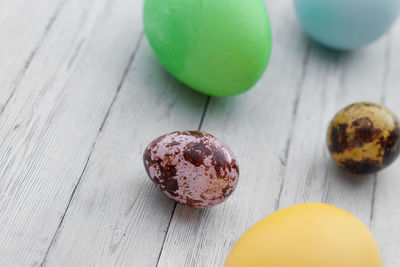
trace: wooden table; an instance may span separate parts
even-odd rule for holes
[[[352,102],[366,100],[382,103],[400,115],[400,23],[387,35],[369,47],[350,53],[339,53],[321,48],[305,36],[296,20],[291,1],[273,0],[266,1],[270,13],[274,35],[273,53],[268,70],[260,82],[250,91],[240,96],[224,99],[207,97],[187,88],[166,73],[153,54],[143,33],[141,12],[142,0],[2,0],[0,7],[0,266],[221,266],[234,243],[253,224],[276,209],[303,202],[325,202],[337,205],[355,214],[372,230],[381,248],[385,266],[400,266],[400,208],[400,160],[377,175],[359,177],[348,175],[333,164],[326,149],[325,136],[329,121],[339,109]],[[192,209],[178,205],[161,194],[149,180],[143,167],[142,154],[146,145],[157,136],[177,129],[199,129],[212,133],[229,145],[238,157],[241,173],[239,188],[227,202],[210,209]]]

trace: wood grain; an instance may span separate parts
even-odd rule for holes
[[[168,74],[157,61],[143,33],[141,9],[142,1],[115,0],[39,0],[30,2],[21,0],[0,0],[0,125],[0,266],[221,266],[233,245],[250,226],[275,210],[297,203],[314,201],[335,204],[352,212],[371,228],[382,250],[385,266],[399,266],[400,235],[396,231],[400,222],[397,205],[400,200],[399,161],[377,175],[355,176],[346,173],[334,165],[327,152],[325,139],[328,123],[339,109],[355,101],[370,101],[382,103],[400,115],[400,77],[400,22],[387,35],[368,47],[349,53],[331,51],[321,47],[306,37],[297,22],[291,1],[266,0],[272,22],[274,38],[273,52],[268,71],[252,90],[240,96],[225,99],[207,97],[187,88]],[[230,146],[238,158],[241,176],[237,191],[225,203],[210,209],[192,209],[176,204],[158,192],[146,176],[142,161],[143,150],[150,141],[167,132],[187,129],[200,129],[212,133]]]
[[[380,246],[384,262],[384,266],[400,266],[400,258],[398,257],[400,250],[400,234],[396,227],[400,224],[399,206],[400,200],[399,188],[400,190],[400,179],[399,174],[400,166],[400,162],[398,159],[394,164],[377,175],[376,184],[372,209],[372,217],[371,228]],[[395,26],[391,33],[387,38],[386,55],[385,63],[386,67],[382,90],[383,88],[382,102],[389,108],[396,113],[399,118],[400,114],[400,107],[399,103],[400,99],[400,61],[400,49],[400,20]]]
[[[50,251],[47,263],[49,267],[59,264],[71,266],[81,265],[112,266],[155,266],[175,204],[160,193],[153,185],[144,170],[142,158],[142,154],[148,143],[158,135],[180,129],[197,129],[201,119],[206,97],[185,88],[166,73],[156,61],[146,41],[144,41],[133,64],[96,144],[92,156],[82,177],[82,181],[72,202],[53,248]],[[84,238],[81,231],[77,231],[77,225],[83,226]]]
[[[284,187],[280,199],[280,208],[299,202],[318,202],[322,201],[340,206],[355,214],[368,224],[371,211],[371,205],[373,190],[374,176],[355,176],[348,174],[335,166],[329,156],[326,147],[326,134],[329,123],[337,111],[350,104],[359,101],[370,101],[379,103],[382,96],[382,84],[385,68],[385,58],[386,38],[371,46],[356,52],[349,53],[331,52],[314,44],[312,50],[303,92],[299,104],[298,116],[296,122],[288,160],[288,165],[284,181]]]
[[[0,68],[0,111],[3,110],[10,100],[13,93],[18,86],[27,69],[47,36],[64,5],[65,1],[59,0],[46,0],[30,1],[16,0],[14,1],[0,1],[0,57],[1,61]]]
[[[93,147],[104,119],[117,91],[125,70],[134,51],[136,43],[142,30],[137,16],[130,16],[130,24],[117,13],[126,10],[128,2],[115,1],[115,5],[109,6],[106,1],[90,1],[73,0],[65,2],[40,46],[0,117],[0,172],[2,178],[0,182],[0,250],[0,266],[20,266],[41,265],[61,221]],[[131,9],[140,14],[139,3]]]
[[[282,36],[279,27],[280,23],[284,23],[285,31],[289,32],[288,25],[298,31],[296,23],[291,24],[284,18],[294,18],[289,7],[280,2],[274,5],[270,0],[268,4],[274,26],[275,46],[271,65],[265,78],[250,92],[243,96],[239,100],[219,101],[212,100],[210,109],[207,113],[203,128],[223,138],[235,151],[239,151],[239,161],[242,165],[240,187],[232,198],[225,205],[206,211],[198,211],[179,206],[175,212],[162,254],[159,266],[221,266],[229,250],[244,230],[272,211],[274,202],[277,209],[301,202],[325,202],[340,206],[352,212],[370,226],[375,187],[375,176],[357,177],[346,173],[334,165],[329,157],[325,142],[327,127],[335,112],[348,104],[358,101],[366,101],[381,102],[387,69],[388,38],[384,38],[371,46],[356,52],[347,53],[333,52],[319,46],[300,35]],[[292,44],[297,42],[310,47],[301,53],[297,50],[290,54],[290,48],[286,47],[279,51],[277,47]],[[253,95],[250,112],[246,112],[245,100]],[[292,69],[303,70],[300,77],[289,74]],[[282,77],[289,77],[294,84],[287,86],[287,81]],[[294,95],[293,88],[297,89],[298,99],[289,98]],[[293,58],[299,59],[299,55],[303,55],[303,61],[295,63]],[[261,87],[267,88],[265,92],[256,91]],[[289,58],[279,58],[280,52]],[[278,159],[283,163],[279,168]],[[275,72],[280,67],[281,73]],[[294,111],[291,118],[289,111]]]
[[[290,2],[274,1],[269,1],[268,6],[271,16],[274,40],[273,54],[268,71],[261,81],[252,90],[245,94],[231,99],[212,99],[203,124],[203,130],[210,132],[224,141],[237,154],[240,171],[240,177],[238,189],[229,200],[217,207],[205,210],[195,210],[178,205],[172,220],[158,266],[221,266],[233,245],[244,231],[257,221],[273,211],[276,207],[282,179],[286,168],[288,151],[293,129],[293,123],[298,114],[297,107],[306,74],[305,70],[309,61],[311,43],[302,33],[295,19]]]

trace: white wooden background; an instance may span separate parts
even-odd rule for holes
[[[143,33],[140,0],[0,0],[0,266],[221,266],[234,243],[253,224],[275,210],[295,203],[319,201],[335,204],[355,214],[372,229],[381,249],[385,266],[400,266],[400,176],[400,160],[375,176],[356,177],[343,172],[332,163],[326,150],[325,135],[329,121],[340,108],[355,101],[367,100],[382,103],[400,115],[400,23],[387,35],[369,47],[350,53],[338,53],[321,48],[306,37],[297,23],[291,1],[266,0],[274,32],[273,54],[268,70],[262,79],[251,91],[239,96],[225,99],[209,98],[185,87],[164,71],[153,54]],[[177,205],[157,191],[146,175],[142,163],[142,153],[146,145],[157,136],[177,129],[200,129],[216,135],[232,148],[239,160],[241,175],[238,189],[227,202],[214,208],[198,210]]]

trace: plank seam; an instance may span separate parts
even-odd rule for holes
[[[389,70],[389,64],[391,56],[391,35],[390,33],[387,39],[387,44],[385,50],[385,54],[384,56],[385,62],[383,70],[382,85],[382,92],[380,101],[382,105],[384,105],[386,101],[386,96],[387,82]],[[378,183],[378,174],[375,174],[374,177],[372,192],[371,204],[370,211],[370,223],[371,225],[374,218],[374,216],[375,202]]]
[[[166,240],[170,227],[172,220],[176,210],[177,204],[176,202],[175,204],[172,211],[164,237],[160,252],[159,253],[156,264],[156,267],[158,267],[164,247]],[[199,132],[201,129],[203,124],[211,98],[212,97],[208,96],[200,119],[199,125],[197,129]]]
[[[76,46],[72,55],[67,65],[66,69],[69,70],[71,69],[73,64],[78,56],[81,50],[86,39],[87,38],[83,38],[83,39],[79,41],[78,45]]]
[[[305,53],[302,64],[303,68],[302,72],[301,77],[297,86],[297,92],[295,100],[293,107],[291,127],[290,128],[289,133],[284,150],[284,160],[280,160],[283,164],[283,169],[280,173],[279,177],[281,182],[277,198],[274,209],[276,211],[279,207],[283,190],[287,166],[287,162],[291,145],[291,143],[297,118],[298,107],[306,78],[307,74],[307,68],[309,60],[311,55],[312,47],[312,42],[308,41]]]
[[[52,248],[60,233],[62,225],[63,225],[65,217],[70,207],[76,192],[80,184],[85,173],[94,151],[99,137],[104,127],[106,121],[107,121],[111,111],[122,87],[126,79],[133,62],[138,51],[144,35],[144,32],[142,31],[137,42],[133,52],[129,59],[128,63],[124,71],[121,79],[119,83],[115,94],[103,119],[102,123],[96,136],[95,140],[92,145],[87,159],[82,171],[76,184],[74,187],[67,204],[66,208],[63,213],[61,217],[60,221],[56,230],[45,253],[44,257],[40,265],[40,266],[44,266]]]
[[[209,104],[211,100],[211,98],[209,95],[206,100],[206,101],[202,115],[200,121],[198,128],[198,130],[199,132],[202,128],[203,124],[208,108]]]
[[[66,1],[62,1],[60,5],[57,7],[55,12],[47,24],[41,38],[28,57],[22,70],[20,70],[15,79],[13,83],[13,88],[10,94],[0,109],[0,114],[2,114],[6,107],[14,96],[15,92],[26,73],[30,65],[37,53],[40,48],[46,39],[50,30],[52,27],[56,19],[62,10],[65,5]]]
[[[165,232],[161,248],[159,254],[157,258],[156,267],[158,267],[162,252],[163,252],[164,247],[167,235],[169,231],[172,220],[177,206],[177,202],[175,202],[173,209],[171,213],[171,215],[169,219],[168,225]]]
[[[390,67],[391,49],[391,33],[387,38],[387,45],[386,45],[384,58],[385,62],[383,71],[382,84],[382,92],[380,101],[382,105],[383,104],[386,102],[385,96],[386,98],[387,82],[389,74]]]
[[[373,221],[374,217],[375,198],[376,194],[377,184],[377,179],[378,181],[377,176],[379,175],[375,174],[373,179],[374,179],[373,183],[372,194],[371,204],[370,215],[370,224]]]

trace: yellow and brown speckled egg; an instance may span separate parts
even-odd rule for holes
[[[389,110],[382,106],[377,104],[361,102],[350,105],[339,111],[331,122],[329,127],[327,139],[328,146],[331,156],[338,165],[351,172],[357,174],[367,174],[376,172],[386,167],[390,164],[398,157],[400,150],[400,146],[399,142],[400,136],[400,123],[397,117]]]

